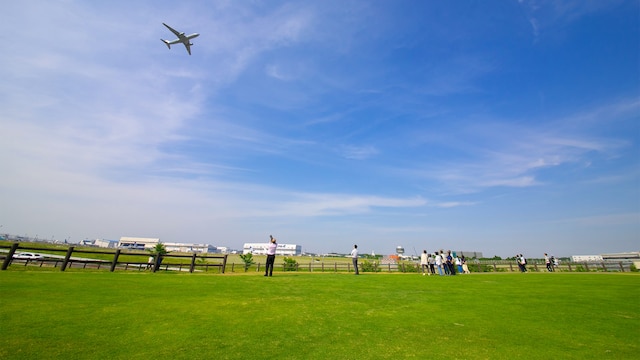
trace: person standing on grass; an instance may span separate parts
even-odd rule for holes
[[[521,261],[520,256],[519,254],[516,254],[514,258],[516,260],[518,267],[521,273],[522,271],[523,273],[523,269]]]
[[[544,256],[544,258],[547,270],[549,271],[547,272],[553,272],[552,264],[550,259],[547,253],[545,253]]]
[[[527,272],[526,265],[526,258],[522,255],[524,254],[519,254],[518,257],[518,261],[520,265],[521,269],[522,272],[525,273]]]
[[[358,264],[358,249],[357,251],[358,246],[356,245],[354,245],[354,247],[352,251],[351,252],[352,262],[354,267],[355,273],[355,275],[359,275]]]
[[[273,269],[275,261],[275,258],[277,246],[277,242],[275,238],[271,235],[270,236],[270,242],[268,246],[267,252],[267,256],[265,274],[264,276],[272,276]]]
[[[430,255],[428,259],[429,267],[430,269],[430,273],[434,275],[436,274],[435,269],[435,255],[431,254]]]
[[[457,274],[455,272],[453,256],[451,254],[451,250],[448,250],[445,262],[445,264],[449,271],[449,275],[453,275]]]
[[[456,256],[455,261],[456,267],[457,265],[458,273],[462,274],[463,273],[464,273],[463,269],[462,262],[461,258],[458,256]]]
[[[420,262],[422,270],[422,275],[424,276],[426,272],[428,272],[430,276],[432,274],[429,272],[428,265],[429,261],[428,258],[429,258],[428,254],[426,250],[423,250],[423,253],[421,254],[421,258]]]
[[[439,275],[441,276],[445,275],[443,273],[443,266],[442,257],[439,252],[435,252],[435,264],[438,269]]]
[[[463,273],[468,274],[470,273],[469,268],[468,270],[467,260],[464,255],[462,255],[461,259],[462,265],[462,267]]]

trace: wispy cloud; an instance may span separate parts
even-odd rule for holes
[[[527,187],[540,185],[547,181],[539,179],[539,172],[544,169],[561,167],[566,165],[587,163],[596,154],[608,156],[631,145],[626,139],[598,136],[586,130],[584,122],[576,122],[575,117],[584,118],[584,114],[566,117],[553,122],[536,125],[518,126],[503,122],[492,122],[484,121],[481,126],[471,125],[442,139],[443,145],[454,153],[461,153],[466,155],[444,161],[435,158],[431,163],[416,164],[415,169],[407,170],[403,173],[415,174],[420,177],[437,181],[455,192],[474,192],[491,187]],[[593,122],[590,126],[602,126],[616,117],[625,117],[637,109],[637,105],[631,106],[625,102],[621,104],[607,105],[592,112],[597,113],[598,122]]]
[[[342,156],[347,159],[356,160],[365,160],[370,158],[378,154],[378,150],[374,147],[369,145],[363,146],[343,145],[345,146],[341,146],[339,150],[341,155]]]
[[[531,27],[533,37],[537,40],[541,33],[549,28],[556,29],[561,28],[563,24],[569,23],[577,20],[584,16],[598,11],[604,8],[615,6],[623,0],[606,1],[606,2],[594,0],[584,1],[551,1],[529,0],[517,0],[524,12]]]

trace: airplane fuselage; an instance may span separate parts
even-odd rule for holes
[[[190,40],[199,36],[199,34],[198,33],[194,33],[189,35],[180,34],[178,39],[173,40],[169,41],[168,42],[173,45],[174,44],[182,43],[184,44],[189,43]],[[192,45],[194,44],[189,44]]]

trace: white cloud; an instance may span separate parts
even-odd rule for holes
[[[365,160],[370,158],[378,154],[378,150],[373,146],[368,145],[362,146],[345,145],[341,146],[339,150],[342,157],[353,160]]]

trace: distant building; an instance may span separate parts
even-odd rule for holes
[[[116,248],[118,244],[118,242],[117,240],[97,239],[94,241],[94,245],[103,248]]]
[[[118,241],[117,240],[95,239],[85,239],[81,241],[80,240],[80,245],[87,246],[91,246],[105,248],[116,248],[118,243]]]
[[[117,247],[122,249],[139,250],[143,250],[152,249],[160,242],[160,238],[149,238],[127,237],[121,237],[119,243],[118,241]]]
[[[617,261],[624,260],[639,261],[640,259],[640,251],[638,252],[630,252],[618,253],[602,254],[601,256],[604,261]]]
[[[571,257],[571,261],[574,262],[602,262],[604,258],[600,255],[574,255],[572,256]]]
[[[294,256],[302,254],[302,250],[301,245],[289,244],[278,244],[276,251],[276,254],[279,255]],[[245,243],[243,246],[243,254],[251,253],[257,255],[266,255],[269,243]]]
[[[207,244],[172,243],[163,243],[161,242],[159,238],[149,238],[127,237],[121,237],[119,242],[117,242],[117,247],[122,249],[139,250],[152,250],[157,244],[162,243],[165,247],[168,252],[199,253],[216,253],[220,252],[217,247]]]
[[[196,244],[174,243],[164,243],[165,249],[169,252],[177,252],[194,253],[192,252],[201,253],[216,253],[218,249],[214,246],[206,244]]]
[[[118,244],[118,240],[97,239],[85,239],[80,242],[81,245],[88,246],[92,246],[104,248],[116,248]]]

